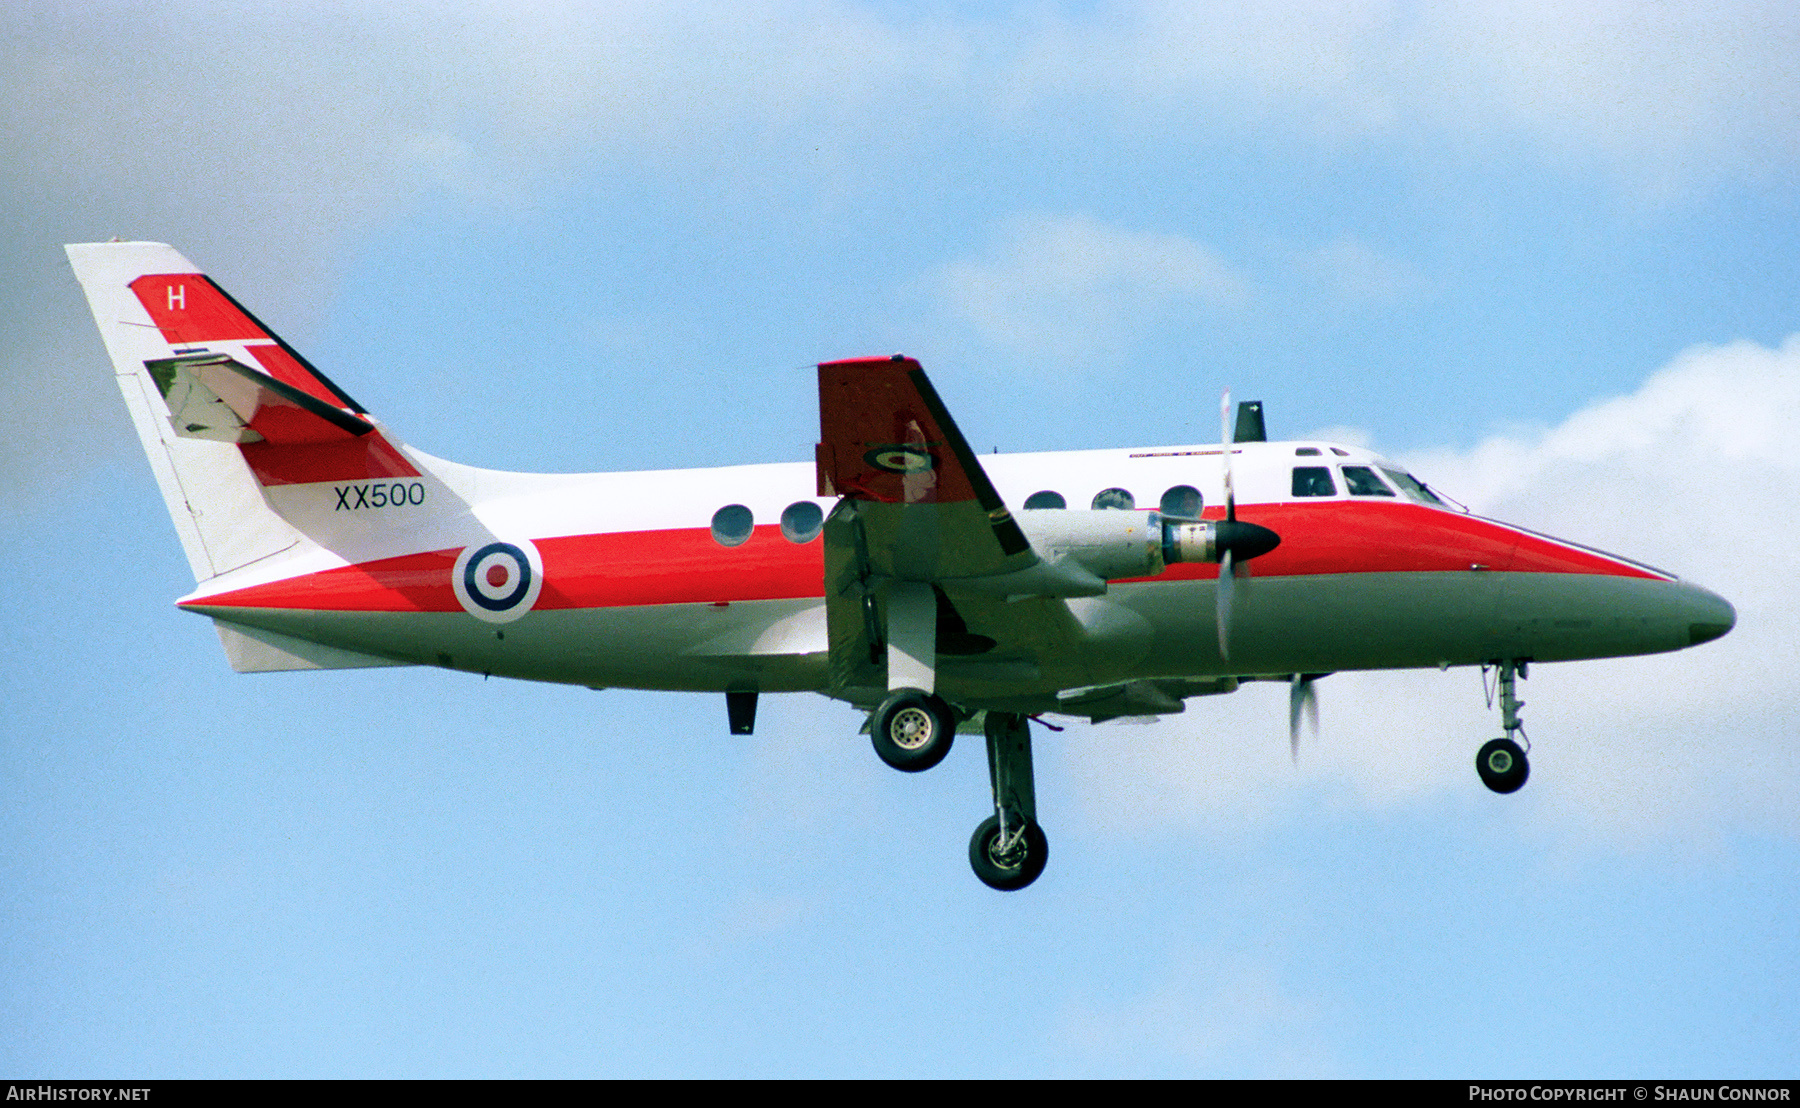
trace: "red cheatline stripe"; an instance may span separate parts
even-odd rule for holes
[[[607,533],[536,540],[545,568],[545,583],[534,610],[607,607],[818,597],[823,595],[822,542],[799,546],[782,538],[777,525],[763,525],[742,546],[726,549],[714,541],[707,529]],[[293,608],[317,610],[461,612],[451,585],[451,572],[460,550],[451,549],[373,561],[189,601],[191,607]]]
[[[1239,518],[1271,527],[1282,535],[1282,545],[1254,562],[1257,577],[1361,573],[1469,571],[1474,564],[1496,571],[1589,574],[1662,579],[1646,569],[1480,519],[1405,504],[1337,502],[1315,505],[1240,505]],[[817,541],[801,546],[784,540],[776,525],[762,525],[741,547],[723,548],[702,528],[566,536],[535,541],[544,562],[545,583],[535,609],[544,610],[823,597],[823,544]],[[192,607],[242,607],[353,611],[460,612],[451,584],[451,572],[459,551],[450,549],[372,561],[189,601]],[[1173,565],[1158,580],[1216,578],[1217,565]]]
[[[1277,548],[1253,561],[1252,575],[1262,577],[1352,573],[1430,572],[1468,571],[1477,565],[1493,571],[1594,574],[1656,579],[1667,578],[1633,563],[1555,541],[1481,518],[1389,501],[1330,501],[1311,504],[1239,504],[1238,518],[1273,529],[1283,539]],[[1184,564],[1170,567],[1160,579],[1216,578],[1217,565]],[[1223,518],[1223,509],[1207,509],[1207,518]]]

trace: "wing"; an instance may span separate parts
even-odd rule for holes
[[[830,362],[819,366],[822,441],[816,447],[819,495],[841,497],[824,530],[828,628],[833,686],[840,690],[932,686],[939,658],[977,681],[1003,686],[1040,677],[1039,659],[1063,653],[1082,632],[1061,598],[1104,592],[1105,582],[1075,567],[1051,566],[1038,558],[916,361],[898,357]]]
[[[1023,569],[1036,562],[1028,543],[916,360],[897,356],[891,359],[863,359],[825,363],[818,366],[822,439],[816,450],[820,496],[838,496],[859,506],[874,572],[904,580],[929,581],[947,577],[983,576]]]

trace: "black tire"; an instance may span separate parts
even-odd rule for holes
[[[970,841],[970,863],[977,877],[986,885],[999,891],[1014,891],[1028,886],[1041,875],[1047,863],[1048,853],[1047,839],[1042,829],[1033,822],[1026,825],[1019,856],[1009,858],[998,856],[996,850],[999,833],[998,816],[991,816],[977,828]]]
[[[1492,791],[1502,794],[1512,794],[1525,784],[1529,775],[1529,764],[1524,752],[1517,743],[1508,738],[1498,738],[1483,744],[1476,757],[1476,768],[1483,783]]]
[[[932,768],[944,759],[951,747],[957,722],[954,711],[941,698],[916,690],[899,690],[882,703],[872,715],[870,723],[871,738],[877,755],[889,766],[905,772],[918,772]]]

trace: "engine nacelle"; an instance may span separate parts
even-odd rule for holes
[[[1198,521],[1167,519],[1156,511],[1038,509],[1018,511],[1014,517],[1039,556],[1049,563],[1073,562],[1102,580],[1156,576],[1170,563],[1220,562],[1227,550],[1239,561],[1271,551],[1281,539],[1267,528],[1239,521]]]
[[[1165,566],[1163,528],[1158,514],[1119,510],[1031,509],[1015,512],[1015,517],[1035,552],[1048,563],[1071,561],[1103,580],[1157,575]]]

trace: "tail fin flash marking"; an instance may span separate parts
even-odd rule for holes
[[[238,447],[258,482],[265,487],[323,482],[421,476],[421,472],[377,430],[347,441],[295,444],[247,443]]]
[[[263,487],[422,475],[369,421],[345,409],[362,410],[344,393],[201,274],[153,274],[133,280],[129,286],[169,344],[261,340],[242,349],[263,368],[250,367],[223,353],[192,354],[144,363],[171,408],[173,426],[178,436],[238,443],[252,474]],[[237,418],[219,411],[221,405]]]
[[[264,329],[221,295],[218,289],[203,274],[154,274],[141,276],[129,284],[171,347],[207,342],[264,339],[269,337]]]
[[[279,345],[267,344],[247,346],[246,351],[275,379],[306,394],[334,410],[341,411],[354,406],[316,371],[304,366],[291,352]]]
[[[270,500],[268,486],[423,476],[405,453],[362,415],[367,411],[171,246],[151,242],[71,243],[66,252],[95,317],[125,403],[198,583],[265,559],[316,547]]]
[[[265,340],[266,344],[247,349],[274,377],[330,405],[360,413],[367,411],[209,278],[197,272],[182,274],[150,274],[138,277],[128,285],[171,347],[226,341]]]

